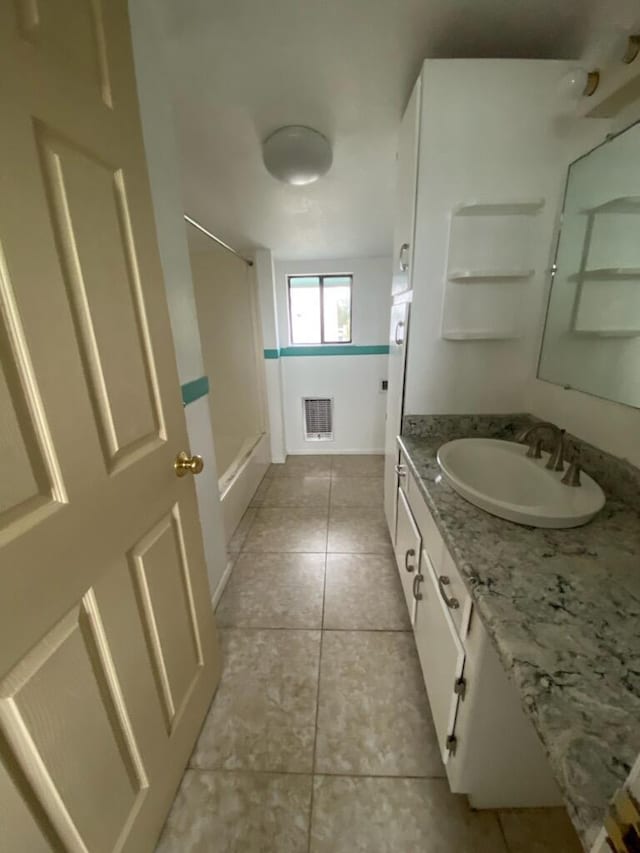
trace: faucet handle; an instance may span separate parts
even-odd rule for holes
[[[572,487],[577,487],[581,486],[580,476],[581,468],[579,451],[575,451],[570,464],[566,472],[560,481],[566,485]]]
[[[543,439],[540,438],[530,441],[526,456],[530,458],[538,459],[542,458],[542,447]]]
[[[564,438],[566,430],[563,428],[557,438],[557,442],[555,447],[547,462],[545,467],[550,470],[558,471],[564,471]]]

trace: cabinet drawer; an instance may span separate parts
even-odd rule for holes
[[[445,545],[441,535],[426,504],[413,475],[409,472],[406,478],[407,493],[409,506],[420,532],[423,550],[428,554],[437,577],[448,579],[443,582],[443,591],[450,601],[456,601],[458,606],[450,608],[453,621],[463,640],[467,632],[471,608],[471,598],[456,566]]]
[[[414,578],[418,576],[421,552],[421,540],[420,533],[413,517],[406,498],[400,487],[398,493],[396,536],[394,546],[396,561],[405,598],[409,613],[410,623],[414,625],[415,613],[415,599],[413,593]]]
[[[460,640],[449,609],[444,602],[439,589],[438,578],[427,554],[423,551],[420,577],[422,581],[416,584],[418,597],[415,620],[415,639],[443,762],[448,762],[450,751],[450,739],[454,734],[456,715],[459,697],[456,691],[456,681],[462,677],[465,663],[465,650]]]

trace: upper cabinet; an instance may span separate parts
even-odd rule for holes
[[[413,254],[415,209],[420,119],[420,103],[421,81],[419,78],[416,83],[404,114],[400,129],[397,154],[396,189],[394,217],[394,244],[392,290],[394,296],[411,288],[410,272]]]

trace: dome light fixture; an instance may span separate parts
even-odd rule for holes
[[[279,128],[265,139],[262,146],[264,163],[267,169],[275,178],[292,185],[306,185],[316,181],[327,173],[332,165],[333,155],[330,143],[320,132],[305,126],[292,125]]]

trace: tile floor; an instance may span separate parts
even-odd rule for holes
[[[472,812],[464,798],[450,794],[439,753],[382,510],[383,464],[380,456],[298,456],[269,469],[229,546],[236,564],[217,611],[224,661],[222,678],[156,853],[424,853],[579,853],[581,848],[563,810]]]

